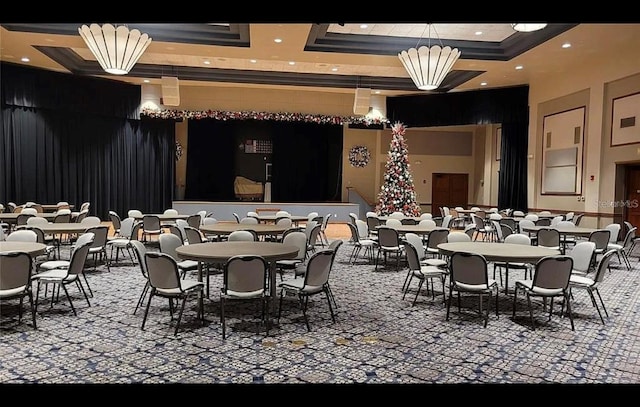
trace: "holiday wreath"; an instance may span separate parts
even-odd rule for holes
[[[352,166],[357,167],[365,167],[368,163],[370,159],[370,153],[366,146],[353,146],[349,152],[349,162]]]

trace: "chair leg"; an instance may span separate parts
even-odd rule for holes
[[[155,292],[155,289],[152,288],[149,296],[145,310],[141,327],[142,330],[144,330],[145,325],[147,318],[150,306],[150,304]]]
[[[174,333],[174,335],[177,335],[181,319],[186,303],[187,297],[189,295],[185,295],[183,298],[179,314],[178,315],[178,316]]]
[[[133,313],[135,316],[135,312],[136,314],[138,308],[142,305],[145,297],[150,287],[148,281],[147,281],[140,296]]]
[[[424,282],[424,279],[420,279],[420,281],[417,289],[416,294],[412,303],[412,306],[414,306],[417,300],[417,298],[419,294],[421,288]]]

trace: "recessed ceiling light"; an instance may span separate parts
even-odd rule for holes
[[[381,93],[380,90],[376,90],[375,89],[374,94],[380,94]]]
[[[30,59],[27,57],[22,57],[21,60],[23,62],[30,62]]]
[[[250,62],[253,63],[257,63],[257,60],[253,59],[251,59]]]
[[[475,35],[481,35],[484,33],[481,31],[477,31],[476,30]]]
[[[338,71],[338,67],[333,67],[332,70],[333,71],[335,72]]]
[[[212,63],[208,60],[206,60],[202,62],[206,65],[210,65]]]
[[[520,70],[524,68],[523,67],[522,65],[519,65],[515,67],[516,70]]]
[[[150,83],[150,80],[148,79],[144,79],[143,82],[146,83]]]
[[[361,29],[365,29],[369,27],[368,26],[367,24],[361,24],[360,27]]]
[[[288,64],[291,65],[295,65],[295,62],[293,61],[289,61]]]
[[[562,46],[562,48],[570,48],[572,46],[571,43],[564,43]]]
[[[487,84],[487,82],[481,82],[480,85],[482,86],[486,86]]]
[[[282,39],[278,38],[274,39],[274,42],[279,43],[283,42],[282,41]]]

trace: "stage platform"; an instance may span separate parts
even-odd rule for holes
[[[318,212],[319,215],[323,216],[329,213],[333,214],[329,221],[343,223],[350,222],[349,213],[360,213],[359,204],[349,203],[332,202],[326,203],[285,203],[269,202],[247,201],[214,202],[208,201],[173,201],[173,208],[177,210],[180,214],[193,214],[204,209],[207,213],[212,212],[214,217],[219,221],[235,221],[233,214],[235,212],[241,217],[245,217],[248,211],[254,211],[263,214],[275,214],[276,211],[281,210],[287,211],[293,215],[300,215],[305,216],[311,212]]]

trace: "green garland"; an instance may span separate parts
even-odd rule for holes
[[[141,117],[169,120],[181,121],[185,119],[202,119],[209,118],[219,120],[268,120],[294,122],[308,122],[322,124],[337,124],[341,125],[347,123],[368,125],[377,125],[389,123],[387,119],[360,117],[352,116],[350,117],[281,112],[277,113],[267,112],[245,111],[220,111],[210,110],[198,111],[176,110],[159,110],[144,108],[141,112]]]

